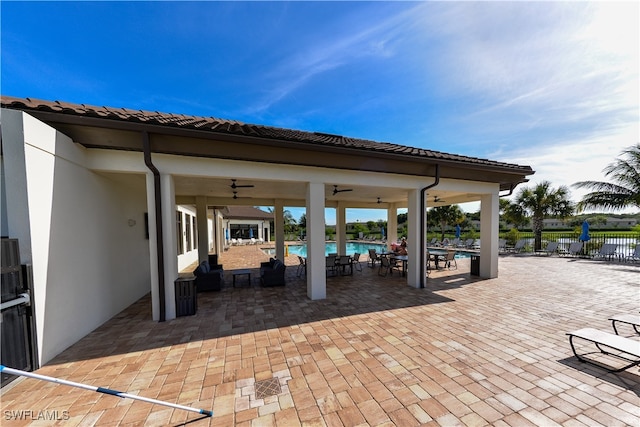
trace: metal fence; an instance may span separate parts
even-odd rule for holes
[[[627,231],[629,232],[594,232],[590,234],[591,239],[585,243],[584,254],[596,253],[605,243],[617,245],[616,253],[622,256],[630,255],[640,243],[640,233]],[[547,243],[552,242],[559,242],[559,250],[567,250],[571,243],[579,241],[580,234],[575,232],[567,231],[563,232],[543,231],[542,236],[542,248],[546,247]],[[525,232],[517,231],[499,233],[501,238],[507,239],[508,243],[513,246],[517,240],[526,240],[525,251],[533,251],[534,245],[534,233],[526,231]]]

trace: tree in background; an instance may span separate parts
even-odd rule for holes
[[[441,241],[444,240],[445,230],[448,225],[452,226],[461,223],[464,219],[466,217],[458,205],[450,205],[448,206],[434,207],[428,211],[427,216],[428,223],[432,225],[439,225],[441,232]]]
[[[295,233],[297,230],[297,225],[296,221],[293,217],[293,216],[289,210],[284,210],[283,214],[284,224],[284,232],[289,234],[291,233]]]
[[[502,219],[507,223],[512,225],[519,229],[526,226],[528,224],[529,220],[523,208],[519,205],[514,203],[507,199],[502,199],[502,197],[499,201],[500,205],[500,210]]]
[[[526,187],[521,189],[516,196],[514,201],[531,220],[535,238],[534,249],[540,251],[542,241],[543,219],[552,217],[559,218],[566,218],[573,214],[574,210],[574,206],[570,199],[570,194],[567,187],[561,186],[556,189],[552,188],[550,181],[543,181],[532,188]]]
[[[578,210],[582,211],[589,208],[602,208],[606,210],[617,210],[632,207],[640,208],[640,143],[622,151],[619,158],[613,163],[607,166],[603,171],[606,177],[611,179],[614,182],[583,181],[572,184],[576,188],[581,188],[593,190],[591,193],[586,194],[578,204]]]

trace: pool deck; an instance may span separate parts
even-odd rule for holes
[[[615,375],[595,365],[580,363],[572,354],[566,333],[587,326],[611,332],[610,315],[639,312],[640,308],[640,263],[616,263],[573,258],[510,255],[499,257],[500,278],[484,281],[469,275],[469,259],[459,259],[458,270],[432,271],[426,289],[409,288],[397,273],[383,278],[363,262],[363,272],[327,278],[327,299],[312,301],[306,297],[306,280],[296,276],[297,256],[287,257],[287,286],[275,288],[259,288],[256,274],[252,274],[252,287],[231,287],[232,274],[226,274],[223,291],[198,294],[198,313],[162,323],[150,321],[150,297],[142,298],[39,369],[37,373],[213,411],[213,419],[181,410],[23,378],[2,389],[2,426],[165,426],[169,425],[218,426],[634,426],[640,425],[640,371],[637,366]],[[256,246],[233,247],[219,257],[226,271],[242,268],[255,269],[269,257]],[[69,416],[61,421],[7,418],[23,410]],[[590,355],[609,367],[623,365],[613,357]],[[265,380],[275,386],[264,396],[256,395]],[[621,333],[640,342],[630,327]],[[579,345],[581,350],[591,351],[592,347]]]

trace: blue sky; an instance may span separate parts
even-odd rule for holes
[[[138,2],[1,2],[1,88],[4,95],[226,118],[251,123],[339,134],[527,165],[537,171],[530,183],[548,180],[556,186],[592,179],[603,180],[602,169],[624,149],[639,141],[639,2]],[[361,220],[386,218],[385,212],[359,213]],[[575,201],[583,194],[572,188]]]

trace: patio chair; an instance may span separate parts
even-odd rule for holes
[[[446,255],[444,259],[444,266],[450,270],[452,269],[451,266],[455,264],[455,269],[457,269],[457,262],[455,259],[456,252],[453,250],[449,250]]]
[[[362,254],[355,252],[352,258],[352,267],[361,272],[363,271],[359,259],[361,255]]]
[[[625,261],[629,260],[630,261],[637,262],[635,261],[640,261],[640,244],[637,244],[633,253],[625,257]]]
[[[502,253],[507,251],[507,246],[506,248],[507,243],[506,239],[499,239],[499,243],[498,246],[499,252],[503,252]]]
[[[346,274],[352,275],[353,273],[353,268],[352,261],[351,257],[350,257],[346,255],[342,255],[337,257],[336,265],[336,269],[338,269],[342,275],[348,275]],[[347,267],[349,272],[347,274]]]
[[[378,273],[381,276],[385,276],[385,277],[395,269],[396,270],[401,271],[401,266],[392,258],[385,256],[380,257],[380,265]]]
[[[598,251],[594,256],[594,258],[601,258],[610,260],[617,255],[616,253],[618,245],[616,244],[612,244],[604,243]]]
[[[296,276],[299,277],[303,274],[307,275],[306,274],[306,259],[301,256],[298,256],[299,262],[298,268],[297,269]]]
[[[333,254],[331,254],[326,257],[326,267],[327,273],[331,271],[334,275],[336,272],[336,264],[337,256]]]
[[[473,238],[472,238],[465,240],[464,246],[467,248],[472,249],[475,241]]]
[[[535,251],[536,254],[545,254],[548,256],[558,251],[558,242],[548,242],[546,248],[539,250]]]
[[[381,258],[379,254],[378,255],[375,249],[368,249],[369,257],[369,265],[371,268],[375,267],[375,263],[378,262],[380,262]]]

